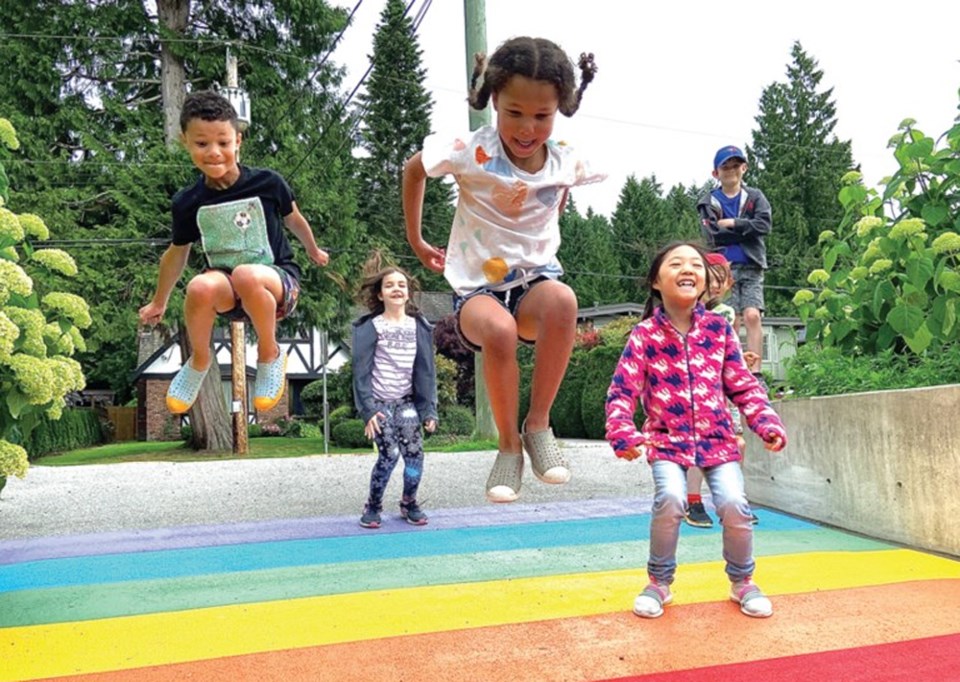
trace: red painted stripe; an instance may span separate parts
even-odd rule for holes
[[[846,682],[896,682],[910,680],[960,680],[960,633],[944,636],[795,656],[645,675],[609,679],[601,682],[701,682],[705,680],[724,680],[776,682],[833,682],[840,679]]]

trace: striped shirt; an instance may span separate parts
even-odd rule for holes
[[[394,401],[410,395],[412,391],[412,375],[417,346],[416,339],[416,323],[413,317],[407,316],[403,321],[398,323],[386,320],[381,314],[372,319],[377,335],[377,339],[372,376],[373,399],[384,401]]]

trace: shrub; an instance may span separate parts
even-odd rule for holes
[[[365,425],[363,421],[359,419],[350,419],[338,425],[332,432],[332,440],[338,445],[342,447],[370,447],[371,441],[365,436],[364,431]]]
[[[468,408],[457,405],[447,405],[440,413],[439,424],[435,435],[468,436],[473,434],[476,428],[475,418],[472,410]]]
[[[247,433],[248,431],[248,437],[251,438],[262,437],[263,434],[261,425],[256,423],[252,423],[248,425]]]
[[[305,416],[310,419],[322,419],[323,415],[323,380],[315,380],[306,385],[303,389],[300,397],[303,407]],[[329,376],[328,379],[328,403],[330,399],[329,394]]]
[[[960,291],[960,227],[956,220],[956,210],[960,197],[960,120],[938,139],[931,138],[916,128],[913,119],[906,119],[889,142],[899,168],[892,176],[881,182],[882,191],[866,188],[858,171],[846,174],[838,198],[846,211],[839,227],[821,232],[822,266],[809,274],[808,281],[819,293],[807,289],[797,292],[793,300],[806,326],[806,340],[854,354],[876,354],[891,348],[898,353],[933,356],[943,347],[960,341],[957,296]]]
[[[32,214],[16,214],[5,206],[9,198],[9,184],[4,166],[0,162],[0,383],[3,387],[3,398],[0,402],[0,475],[26,476],[29,457],[79,444],[95,444],[102,441],[95,413],[89,423],[84,416],[59,429],[60,437],[48,429],[41,433],[34,433],[40,424],[60,419],[64,411],[66,394],[85,388],[85,380],[80,364],[70,356],[87,349],[80,331],[92,325],[88,304],[81,296],[54,290],[63,278],[76,276],[78,271],[73,257],[59,249],[38,249],[28,242],[47,241],[51,234],[42,219]],[[10,120],[0,117],[0,148],[18,149],[20,144]]]
[[[582,438],[586,436],[581,415],[581,395],[585,380],[582,364],[587,352],[579,351],[573,354],[553,405],[550,414],[550,420],[556,435],[569,438]]]
[[[31,461],[43,455],[56,452],[62,452],[102,444],[104,439],[101,427],[101,421],[96,411],[90,408],[70,408],[64,410],[58,421],[45,417],[41,419],[23,444]]]
[[[584,379],[580,395],[580,406],[582,423],[586,437],[592,439],[605,439],[605,414],[606,396],[618,361],[623,349],[601,345],[590,351],[582,362]],[[642,408],[638,402],[635,423],[642,425],[644,418]]]
[[[341,405],[330,411],[328,415],[329,425],[331,432],[337,426],[347,420],[354,418],[354,408],[350,405]]]

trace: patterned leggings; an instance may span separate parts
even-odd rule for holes
[[[374,438],[379,454],[371,474],[369,504],[379,507],[391,475],[400,457],[404,458],[404,473],[403,496],[408,500],[415,499],[421,478],[423,466],[423,451],[419,415],[411,400],[403,399],[393,402],[375,402],[375,408],[386,417],[379,420],[381,432]]]

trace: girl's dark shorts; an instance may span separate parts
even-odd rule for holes
[[[502,308],[515,317],[521,301],[537,284],[553,278],[542,276],[527,282],[526,286],[520,285],[504,291],[493,291],[482,288],[463,296],[453,294],[453,301],[455,317],[455,330],[463,345],[474,352],[482,352],[482,348],[468,339],[463,333],[460,322],[461,309],[468,300],[478,296],[489,296],[498,302]],[[527,345],[532,345],[536,342],[518,336],[519,341]]]

